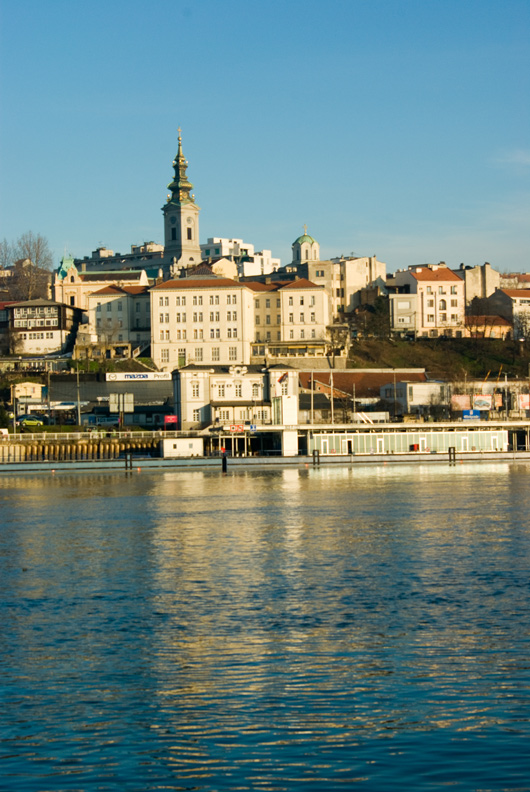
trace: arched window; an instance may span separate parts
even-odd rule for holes
[[[441,311],[445,311],[447,307],[446,302],[446,300],[442,299],[439,303],[439,310]]]

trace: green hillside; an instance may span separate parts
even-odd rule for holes
[[[505,374],[510,378],[525,378],[529,377],[530,355],[530,344],[510,341],[503,342],[491,339],[457,339],[445,338],[411,341],[376,338],[355,340],[350,349],[348,368],[403,367],[425,367],[430,378],[437,379],[462,380],[466,378],[480,378],[488,376],[494,379]]]

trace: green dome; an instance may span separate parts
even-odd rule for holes
[[[296,239],[293,245],[305,243],[313,244],[315,241],[312,237],[306,234],[302,235]]]

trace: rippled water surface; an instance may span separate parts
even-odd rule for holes
[[[277,470],[270,472],[145,472],[0,478],[0,789],[30,792],[101,790],[415,790],[530,790],[530,466],[482,465]]]

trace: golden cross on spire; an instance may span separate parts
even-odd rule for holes
[[[307,235],[307,224],[304,224],[304,234]]]

